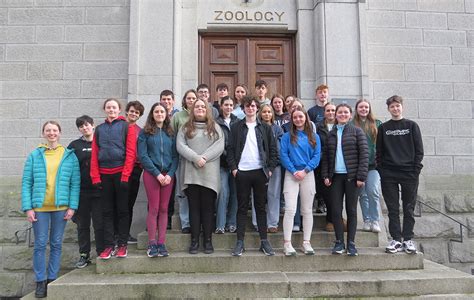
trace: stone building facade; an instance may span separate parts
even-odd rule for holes
[[[45,120],[57,119],[63,127],[63,145],[78,136],[74,121],[79,114],[90,114],[100,124],[102,117],[101,104],[106,97],[117,97],[126,100],[140,100],[148,107],[158,100],[161,89],[175,90],[177,107],[184,91],[197,86],[200,81],[230,80],[230,82],[254,79],[255,74],[270,81],[273,87],[282,86],[290,79],[293,84],[284,87],[303,99],[308,107],[313,105],[314,87],[322,83],[329,84],[331,96],[335,101],[352,101],[361,97],[369,98],[379,119],[389,118],[384,102],[387,97],[397,93],[405,98],[405,116],[419,122],[424,138],[425,156],[419,195],[421,200],[467,225],[474,228],[473,165],[474,38],[474,0],[186,0],[0,0],[0,130],[2,139],[0,153],[0,297],[18,296],[31,289],[33,278],[31,270],[31,249],[23,232],[18,232],[20,243],[16,244],[15,232],[29,227],[19,206],[21,173],[25,157],[41,140],[40,127]],[[471,273],[474,266],[474,231],[464,230],[464,243],[451,242],[450,238],[459,238],[459,228],[457,224],[423,206],[422,217],[417,218],[416,236],[428,259]],[[203,55],[210,49],[232,49],[234,39],[256,46],[255,65],[265,65],[265,59],[271,59],[279,65],[279,55],[283,55],[289,65],[290,75],[282,80],[277,69],[244,69],[244,77],[226,69],[207,70],[206,59],[232,59],[232,51],[217,52],[217,57]],[[68,226],[63,261],[65,271],[72,266],[76,256],[74,226]],[[144,228],[143,212],[147,203],[141,193],[133,228],[135,232]],[[288,48],[276,47],[274,42],[279,39],[290,40]],[[223,47],[215,47],[214,41],[222,37],[226,40]]]

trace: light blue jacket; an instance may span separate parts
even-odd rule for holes
[[[321,142],[318,134],[314,133],[316,142],[316,146],[313,148],[309,143],[307,135],[303,131],[297,130],[297,143],[292,145],[291,140],[290,132],[285,133],[281,139],[280,154],[281,163],[286,170],[287,170],[292,174],[297,171],[304,170],[308,173],[314,170],[319,164],[321,156]]]
[[[25,163],[22,180],[22,210],[25,211],[35,208],[42,208],[46,191],[46,179],[47,177],[45,152],[46,148],[42,147],[38,147],[30,153]],[[55,202],[56,207],[65,206],[72,209],[77,210],[79,202],[80,184],[80,169],[78,160],[73,150],[69,149],[65,149],[63,156],[59,165],[56,177]]]

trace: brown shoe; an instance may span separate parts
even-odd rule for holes
[[[344,232],[347,232],[347,223],[346,219],[342,218],[344,219],[342,219]]]
[[[325,231],[330,232],[334,232],[334,225],[331,223],[327,223],[325,227]]]
[[[267,232],[270,233],[276,233],[278,232],[278,228],[276,227],[268,227]]]

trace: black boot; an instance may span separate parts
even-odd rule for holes
[[[48,285],[56,279],[47,279],[47,281],[46,285]]]
[[[197,254],[199,249],[199,244],[198,240],[194,239],[192,239],[191,242],[191,244],[189,248],[189,253],[192,254]]]
[[[38,298],[45,298],[47,295],[47,281],[45,280],[43,281],[41,281],[37,282],[35,293],[35,297]]]
[[[215,251],[214,250],[212,243],[212,239],[209,238],[204,241],[204,253],[207,254],[211,254]]]

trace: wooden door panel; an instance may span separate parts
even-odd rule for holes
[[[253,93],[255,80],[262,79],[269,83],[269,91],[267,95],[270,99],[273,93],[294,94],[296,89],[295,79],[294,62],[293,37],[283,35],[270,37],[266,36],[253,36],[237,35],[233,36],[225,35],[220,36],[212,35],[200,37],[201,44],[200,63],[200,82],[207,83],[210,87],[212,93],[214,93],[216,85],[222,82],[230,86],[230,95],[232,95],[234,87],[238,83],[244,83],[248,85],[251,93]]]
[[[238,58],[239,51],[238,46],[237,44],[231,44],[233,45],[226,44],[220,45],[222,44],[212,44],[210,49],[211,55],[211,59],[210,63],[213,64],[237,64],[239,63]]]
[[[285,53],[284,52],[283,45],[280,43],[270,42],[272,43],[264,43],[261,41],[253,41],[253,44],[251,41],[251,48],[255,48],[255,64],[271,64],[284,65],[284,57]]]
[[[235,86],[239,83],[238,78],[238,73],[236,72],[213,72],[211,73],[210,82],[210,86],[211,90],[210,92],[213,97],[215,97],[215,87],[220,83],[224,83],[228,85],[229,87],[229,95],[231,95],[230,91],[233,91]]]
[[[265,81],[268,83],[267,92],[267,97],[270,99],[274,93],[283,93],[280,91],[284,90],[284,78],[283,73],[271,72],[272,73],[262,72],[258,72],[256,78],[258,80],[260,79]]]

